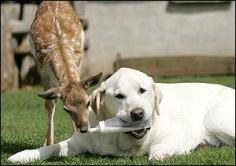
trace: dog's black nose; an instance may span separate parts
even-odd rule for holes
[[[141,108],[137,108],[133,109],[130,113],[131,117],[133,121],[138,121],[143,119],[144,115],[144,110]]]

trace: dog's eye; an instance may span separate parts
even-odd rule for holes
[[[126,97],[122,94],[118,94],[114,96],[119,99],[124,99]]]
[[[140,94],[142,94],[146,92],[147,90],[143,88],[140,88],[139,91]]]
[[[64,106],[63,108],[67,113],[71,113],[71,111]]]

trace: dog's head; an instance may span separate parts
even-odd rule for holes
[[[90,97],[91,101],[91,106],[100,119],[98,120],[104,120],[110,118],[117,117],[123,121],[129,123],[136,124],[145,123],[152,120],[153,114],[155,113],[159,114],[158,106],[161,98],[161,94],[158,88],[152,78],[141,72],[136,70],[125,68],[121,68],[110,77],[104,82],[94,91]],[[130,135],[137,139],[143,138],[147,131],[145,130],[138,130],[130,132],[129,131]]]

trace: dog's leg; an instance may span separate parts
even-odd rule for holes
[[[32,162],[37,160],[42,161],[54,156],[66,156],[72,154],[76,154],[77,152],[77,150],[76,152],[71,144],[71,139],[69,139],[56,144],[42,147],[38,149],[29,150],[25,150],[17,153],[8,158],[9,161],[13,163],[27,163]]]
[[[54,117],[55,107],[56,105],[54,100],[45,100],[45,108],[47,112],[48,120],[48,124],[47,128],[46,139],[44,145],[50,145],[54,144],[54,120],[53,115]]]
[[[175,153],[175,149],[172,147],[172,143],[164,142],[165,143],[155,144],[157,145],[152,145],[149,152],[149,160],[161,160],[161,161],[167,158],[168,157],[172,156]]]

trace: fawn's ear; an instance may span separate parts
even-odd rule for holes
[[[99,74],[92,76],[85,80],[82,80],[81,83],[84,88],[87,89],[97,84],[101,78],[102,74],[103,73],[99,73]]]
[[[95,113],[98,115],[101,104],[103,104],[104,100],[105,91],[105,87],[103,83],[95,90],[94,90],[90,96],[90,105]]]
[[[38,96],[46,100],[52,100],[60,97],[61,95],[61,88],[59,87],[55,88],[51,88],[48,90],[42,93],[39,93]]]

